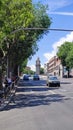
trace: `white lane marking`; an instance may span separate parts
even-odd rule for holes
[[[32,94],[36,92],[33,91],[27,91],[23,93],[27,94]]]
[[[64,92],[68,91],[64,89],[60,89],[60,91]]]
[[[62,98],[65,99],[72,99],[73,101],[73,96],[65,95],[63,96],[66,96]],[[51,90],[47,91],[50,92],[52,94],[56,94],[58,93]],[[73,93],[73,92],[67,92],[68,94],[71,93],[69,94]],[[60,92],[60,94],[64,95],[63,94],[63,93]],[[66,91],[65,89],[64,92]],[[62,92],[63,92],[63,91],[62,90]]]
[[[50,90],[47,92],[53,93],[51,94],[56,94],[54,91]]]

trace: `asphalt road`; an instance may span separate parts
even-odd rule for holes
[[[61,79],[61,87],[59,88],[48,88],[46,85],[46,81],[44,80],[45,78],[38,81],[34,81],[31,79],[28,81],[21,81],[17,89],[17,92],[15,98],[15,103],[11,102],[7,107],[5,110],[0,112],[0,130],[73,130],[73,78],[71,79]]]

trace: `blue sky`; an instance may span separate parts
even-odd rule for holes
[[[31,67],[32,70],[35,70],[35,63],[37,58],[39,57],[41,62],[41,66],[44,66],[45,63],[49,61],[49,59],[55,55],[57,51],[57,46],[59,46],[65,42],[66,41],[71,41],[69,42],[73,41],[73,32],[54,31],[48,31],[50,32],[46,35],[44,35],[42,39],[39,39],[41,40],[37,43],[39,48],[38,52],[36,52],[36,54],[31,58],[33,59],[29,60],[27,65]],[[48,4],[49,7],[48,16],[52,18],[52,23],[50,27],[50,28],[54,29],[52,28],[68,29],[72,29],[73,31],[73,0],[33,0],[33,3],[37,3],[39,1],[45,5],[46,4]]]

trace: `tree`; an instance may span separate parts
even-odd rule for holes
[[[32,1],[30,0],[3,0],[0,1],[1,6],[0,11],[0,46],[2,47],[4,54],[4,58],[7,59],[8,59],[9,67],[10,71],[11,71],[16,74],[17,74],[17,70],[18,66],[22,64],[25,60],[31,57],[35,54],[38,49],[37,44],[36,44],[39,39],[45,34],[47,33],[47,28],[50,27],[51,21],[46,12],[46,7],[40,4],[35,6],[32,5]],[[37,28],[40,27],[42,28],[43,26],[45,28],[46,26],[46,30],[25,30],[22,28],[32,28],[35,27]],[[7,61],[6,59],[5,61]]]
[[[69,68],[73,68],[73,41],[72,44],[71,50],[68,55],[66,59],[67,64],[71,67]]]
[[[0,90],[2,90],[2,64],[3,52],[1,48],[0,49]]]
[[[34,71],[26,69],[26,67],[24,68],[22,73],[26,74],[30,74],[28,75],[33,74],[34,74]]]
[[[71,42],[66,42],[62,44],[58,49],[57,55],[61,60],[62,65],[65,66],[68,71],[68,78],[69,76],[70,68],[71,68],[69,60],[70,56],[68,56],[72,53],[72,49],[73,43]]]
[[[44,68],[40,68],[40,74],[44,74]]]
[[[19,0],[10,0],[12,1],[6,0],[3,1],[1,0],[0,5],[1,3],[0,14],[0,24],[1,22],[0,27],[0,46],[2,47],[5,54],[5,58],[8,58],[9,64],[11,64],[11,68],[15,68],[13,67],[16,66],[19,64],[18,60],[19,61],[21,62],[21,58],[23,61],[23,56],[26,57],[28,56],[27,52],[26,55],[23,55],[27,47],[25,40],[26,34],[26,32],[22,30],[21,32],[17,32],[16,34],[14,33],[15,34],[11,33],[15,30],[19,29],[21,27],[28,27],[28,26],[32,21],[33,17],[32,10],[32,5],[30,0],[24,0],[26,1],[22,0],[23,1]],[[15,64],[16,61],[16,65]]]

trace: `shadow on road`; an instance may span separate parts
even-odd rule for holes
[[[45,86],[46,84],[46,80],[30,80],[26,81],[28,80],[25,81],[21,80],[20,82],[19,80],[18,86]]]
[[[64,100],[69,100],[69,98],[65,98],[67,97],[60,95],[62,94],[50,94],[49,92],[49,88],[36,87],[36,88],[31,87],[25,88],[26,87],[22,88],[24,87],[20,87],[17,89],[17,93],[15,97],[15,103],[10,103],[5,110],[8,110],[17,108],[22,109],[20,108],[30,107],[34,107],[42,105],[49,105],[54,102],[64,102]],[[48,91],[48,93],[45,92]]]
[[[40,87],[36,86],[38,87],[34,87],[30,86],[32,87],[29,86],[27,87],[19,87],[17,90],[17,92],[26,92],[35,91],[39,91],[37,92],[42,91],[43,92],[44,91],[48,91],[50,89],[47,87],[43,88],[45,87]]]
[[[17,92],[27,92],[34,91],[41,92],[39,91],[44,92],[45,92],[49,90],[59,89],[59,87],[50,87],[44,86],[46,87],[41,86],[43,87],[38,86],[32,87],[34,86],[29,86],[27,87],[19,87],[17,90]]]
[[[61,84],[71,84],[71,82],[66,82],[62,81]]]

